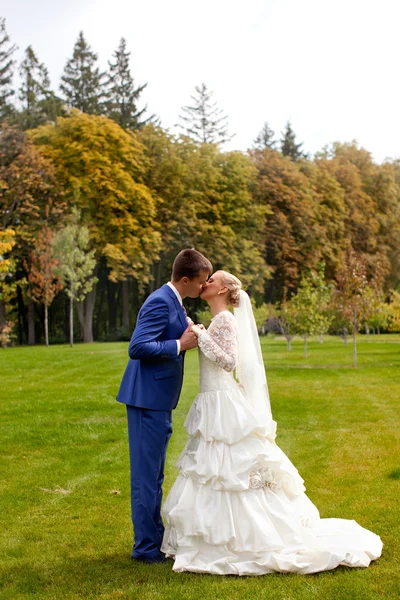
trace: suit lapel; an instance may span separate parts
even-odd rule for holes
[[[173,291],[169,286],[165,284],[163,288],[169,296],[169,297],[173,299],[174,302],[177,309],[180,320],[185,330],[186,330],[188,325],[187,322],[184,312],[181,305],[178,300],[178,299]]]

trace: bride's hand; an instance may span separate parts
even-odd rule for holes
[[[200,333],[204,327],[199,325],[192,325],[191,330],[194,334],[198,337]]]

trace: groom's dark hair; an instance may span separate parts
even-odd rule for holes
[[[184,276],[191,280],[199,275],[201,271],[208,271],[209,275],[211,275],[213,268],[211,262],[203,255],[195,249],[184,249],[175,258],[172,269],[172,280],[177,282],[181,280]]]

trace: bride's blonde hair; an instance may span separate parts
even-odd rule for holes
[[[240,289],[242,288],[242,284],[240,280],[235,276],[224,270],[219,270],[219,273],[222,275],[221,280],[223,284],[229,291],[228,298],[228,303],[233,307],[238,307],[240,299]]]

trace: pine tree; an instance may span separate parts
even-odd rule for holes
[[[281,151],[283,155],[292,158],[295,162],[301,158],[305,158],[306,154],[300,149],[302,147],[303,143],[296,144],[296,136],[292,128],[290,121],[286,123],[285,131],[282,133],[283,137],[280,141],[281,145]]]
[[[106,112],[107,116],[119,124],[122,128],[133,130],[137,129],[150,119],[141,120],[141,118],[147,110],[147,106],[138,111],[137,103],[141,94],[148,84],[146,83],[135,88],[133,79],[130,72],[129,62],[131,53],[126,50],[126,40],[121,38],[120,43],[117,49],[113,54],[114,62],[108,60],[109,70],[107,74],[107,90]]]
[[[13,108],[10,101],[15,92],[11,87],[14,71],[15,62],[12,57],[17,48],[15,44],[10,44],[10,39],[6,30],[5,19],[0,17],[0,120],[12,114]]]
[[[99,114],[101,111],[101,102],[102,96],[101,87],[103,76],[96,65],[97,55],[91,49],[87,43],[81,31],[74,47],[73,57],[67,61],[62,78],[62,83],[60,87],[68,106],[79,109],[83,112],[90,114]]]
[[[201,86],[196,86],[195,89],[196,94],[191,97],[195,105],[182,107],[183,114],[179,116],[183,124],[178,125],[184,130],[186,135],[190,137],[197,143],[212,143],[223,144],[234,137],[228,134],[227,116],[223,115],[223,111],[217,107],[217,102],[212,102],[213,92],[208,90],[206,84],[202,83]]]
[[[50,89],[50,82],[47,69],[44,64],[40,63],[31,46],[28,46],[25,52],[25,57],[20,66],[19,70],[22,83],[21,84],[19,98],[23,105],[23,109],[20,114],[21,123],[24,130],[34,128],[44,123],[48,120],[47,108],[49,107],[49,100],[53,95]]]
[[[275,134],[273,130],[269,127],[268,122],[265,122],[263,127],[254,141],[254,147],[261,150],[268,148],[273,149],[277,143],[273,139]]]

